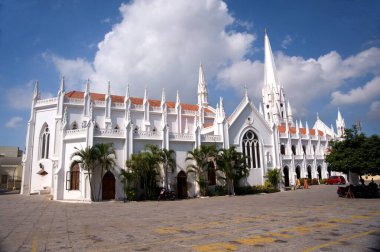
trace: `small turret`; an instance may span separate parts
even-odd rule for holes
[[[200,63],[199,72],[198,91],[198,105],[200,106],[207,107],[208,105],[208,97],[207,84],[205,80],[202,63],[201,65]]]

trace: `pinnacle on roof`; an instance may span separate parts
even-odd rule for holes
[[[161,105],[163,106],[164,105],[166,101],[165,92],[164,87],[162,90]]]
[[[144,96],[143,101],[144,105],[148,100],[147,87],[145,87],[144,92]]]
[[[292,111],[289,100],[288,99],[287,106],[287,113],[289,117],[292,117],[293,116]]]
[[[130,97],[130,94],[129,85],[128,83],[126,90],[126,92],[124,102],[127,102]]]
[[[34,92],[33,93],[33,97],[34,99],[38,98],[39,94],[38,81],[35,81]]]
[[[179,92],[177,89],[176,100],[176,106],[179,106],[180,104]]]
[[[64,92],[65,86],[64,76],[62,76],[60,86],[60,92]]]
[[[85,93],[88,94],[90,93],[90,81],[88,78],[86,82]]]
[[[107,94],[108,95],[110,96],[111,94],[111,86],[110,81],[108,81],[108,85]]]
[[[264,77],[264,85],[271,86],[279,85],[278,79],[277,76],[276,68],[274,60],[270,43],[269,38],[266,32],[265,33],[265,41],[264,45],[265,49],[265,61],[264,72],[265,70]]]

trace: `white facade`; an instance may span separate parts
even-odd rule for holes
[[[90,200],[90,190],[88,174],[80,168],[79,185],[73,189],[69,187],[71,156],[77,147],[79,149],[99,143],[112,143],[116,153],[116,165],[111,171],[114,179],[115,199],[122,199],[124,195],[119,178],[120,169],[125,169],[125,163],[132,154],[141,151],[146,144],[154,144],[167,149],[173,149],[176,153],[177,168],[169,177],[169,187],[176,189],[180,171],[186,172],[187,164],[185,160],[188,151],[205,144],[214,144],[218,147],[227,148],[232,145],[249,157],[250,174],[241,184],[246,185],[262,185],[265,180],[265,175],[268,169],[281,168],[286,185],[294,183],[297,177],[328,178],[327,165],[324,160],[329,141],[341,137],[344,120],[339,111],[336,125],[339,134],[335,133],[333,128],[327,127],[318,117],[314,127],[310,129],[306,121],[304,128],[301,122],[294,122],[290,102],[285,100],[284,89],[278,79],[268,36],[265,33],[265,82],[262,91],[263,98],[258,110],[249,98],[247,92],[233,113],[229,116],[225,115],[223,97],[214,109],[208,103],[208,93],[202,65],[199,70],[198,94],[198,104],[186,104],[181,102],[178,94],[175,102],[166,101],[164,90],[160,100],[149,99],[146,89],[143,98],[130,97],[128,86],[124,96],[112,95],[110,83],[106,94],[91,93],[88,82],[84,91],[74,91],[66,92],[63,78],[56,98],[40,99],[37,83],[34,92],[26,142],[26,151],[23,162],[24,166],[22,193],[27,194],[49,190],[55,200]],[[188,196],[194,196],[199,192],[196,184],[190,177],[186,179],[192,185],[186,188]],[[93,174],[94,184],[98,185],[103,175]]]

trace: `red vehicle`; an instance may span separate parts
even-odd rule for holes
[[[344,177],[342,176],[332,176],[326,180],[326,184],[331,185],[336,184],[340,185],[338,184],[345,184],[346,182]]]

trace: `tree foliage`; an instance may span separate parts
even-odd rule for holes
[[[340,141],[334,141],[330,142],[330,153],[325,157],[332,171],[342,172],[347,174],[351,171],[360,175],[366,174],[373,175],[380,175],[380,139],[378,135],[372,135],[371,137],[367,137],[362,133],[358,133],[355,128],[352,129],[345,129],[344,140]]]
[[[162,149],[155,145],[148,145],[144,148],[152,154],[152,158],[154,159],[155,163],[155,165],[162,166],[164,173],[165,184],[164,182],[165,189],[169,189],[168,187],[169,183],[168,179],[169,175],[169,168],[171,172],[173,172],[176,166],[175,151],[173,150],[168,150],[164,148]]]
[[[71,161],[70,169],[76,165],[81,165],[82,169],[88,172],[89,179],[91,191],[91,200],[99,200],[100,198],[101,187],[102,183],[103,171],[111,169],[116,163],[115,161],[116,155],[115,157],[115,152],[112,146],[108,144],[101,143],[93,146],[88,146],[82,149],[75,148],[76,151],[71,155],[72,163]],[[100,173],[100,182],[98,195],[97,199],[95,196],[94,187],[92,180],[92,175],[99,166],[101,168]]]
[[[225,181],[226,181],[228,195],[234,195],[235,190],[238,186],[239,179],[249,176],[249,169],[246,162],[246,157],[242,153],[237,151],[235,146],[232,146],[228,149],[220,149],[217,156],[216,160],[217,164],[217,170],[223,174],[219,177]]]
[[[143,199],[152,199],[155,195],[157,187],[157,178],[159,175],[158,165],[157,164],[154,155],[150,152],[142,152],[140,153],[136,153],[132,155],[130,159],[126,161],[126,165],[130,172],[131,172],[134,179],[134,185],[136,190],[139,185],[143,192]]]
[[[215,162],[215,158],[217,154],[216,146],[212,145],[201,145],[200,148],[193,149],[192,151],[188,151],[188,156],[186,157],[186,161],[194,161],[187,166],[187,173],[191,173],[195,174],[196,181],[200,187],[202,196],[206,196],[207,186],[206,177],[209,170],[209,162]]]
[[[95,198],[94,190],[92,181],[91,176],[91,175],[94,171],[97,164],[98,150],[93,146],[88,146],[82,149],[79,149],[75,147],[75,151],[71,156],[72,161],[70,165],[70,169],[77,165],[80,165],[82,169],[88,172],[89,179],[91,191],[91,200],[94,200]]]
[[[97,161],[99,164],[101,168],[100,175],[100,184],[98,194],[98,199],[100,199],[100,195],[102,187],[102,180],[104,171],[109,171],[112,167],[116,165],[116,160],[115,162],[116,154],[114,148],[109,144],[101,143],[94,145],[97,150]]]
[[[273,188],[277,190],[278,189],[278,185],[281,179],[281,171],[282,170],[278,169],[267,170],[267,178],[269,182],[273,187]]]

